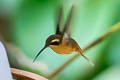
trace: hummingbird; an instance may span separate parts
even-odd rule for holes
[[[72,52],[76,52],[80,53],[82,57],[83,57],[92,65],[94,65],[94,63],[85,56],[84,55],[82,50],[76,41],[72,38],[71,39],[70,32],[71,21],[73,14],[74,7],[73,4],[71,8],[65,24],[63,30],[61,31],[60,27],[61,25],[63,13],[63,9],[61,6],[59,9],[58,19],[56,27],[56,31],[55,34],[49,36],[46,41],[45,45],[35,57],[33,61],[34,62],[38,57],[41,53],[42,51],[48,47],[49,47],[55,52],[59,54],[71,54]]]

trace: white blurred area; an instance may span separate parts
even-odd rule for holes
[[[12,77],[10,70],[10,66],[9,65],[8,60],[5,49],[2,43],[0,41],[0,80],[13,80]]]

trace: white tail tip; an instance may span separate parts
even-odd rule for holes
[[[90,60],[88,61],[91,66],[94,67],[96,65]]]

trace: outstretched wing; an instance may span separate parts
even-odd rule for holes
[[[61,34],[63,33],[60,31],[60,27],[63,15],[63,11],[62,7],[60,7],[58,13],[58,21],[56,27],[56,34],[62,35]]]
[[[72,7],[70,11],[66,22],[62,33],[63,39],[71,38],[70,37],[70,28],[72,19],[74,6],[72,4]]]

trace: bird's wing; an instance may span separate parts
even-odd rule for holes
[[[70,28],[72,19],[74,6],[72,4],[72,7],[70,11],[66,22],[63,30],[62,35],[63,39],[71,38],[70,37]]]
[[[57,34],[61,35],[62,33],[60,30],[60,26],[62,21],[63,13],[63,9],[64,8],[60,7],[58,13],[58,18],[57,22],[58,20],[56,27],[56,34]]]

